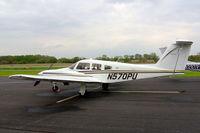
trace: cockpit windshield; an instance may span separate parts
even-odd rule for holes
[[[72,65],[68,67],[69,69],[73,70],[76,65],[76,63],[72,64]]]

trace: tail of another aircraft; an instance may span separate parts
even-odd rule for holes
[[[173,44],[168,47],[167,48],[163,54],[160,59],[157,63],[156,66],[162,68],[170,70],[175,70],[173,71],[180,70],[185,70],[186,63],[188,59],[189,54],[191,46],[193,42],[191,41],[179,40],[174,44]]]

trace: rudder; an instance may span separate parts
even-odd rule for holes
[[[182,40],[177,40],[175,44],[170,45],[163,54],[160,59],[156,64],[157,67],[160,67],[165,69],[177,71],[178,70],[185,70],[185,66],[188,58],[192,43],[194,42],[190,41]]]

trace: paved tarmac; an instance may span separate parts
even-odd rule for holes
[[[50,92],[51,84],[47,82],[43,82],[34,88],[32,81],[10,80],[6,77],[0,77],[0,132],[5,133],[20,133],[35,132],[48,133],[61,132],[65,133],[90,132],[99,132],[103,133],[110,132],[114,133],[118,132],[123,133],[190,133],[200,133],[200,78],[160,78],[140,80],[123,83],[119,83],[111,85],[109,91],[103,91],[95,85],[91,85],[88,87],[97,89],[89,93],[84,97],[78,96],[77,93],[78,84],[71,84],[68,86],[59,85],[63,91],[58,94],[53,94]]]

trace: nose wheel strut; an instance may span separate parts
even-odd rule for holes
[[[87,93],[86,85],[83,83],[82,83],[80,88],[79,93],[82,97],[83,96]]]

